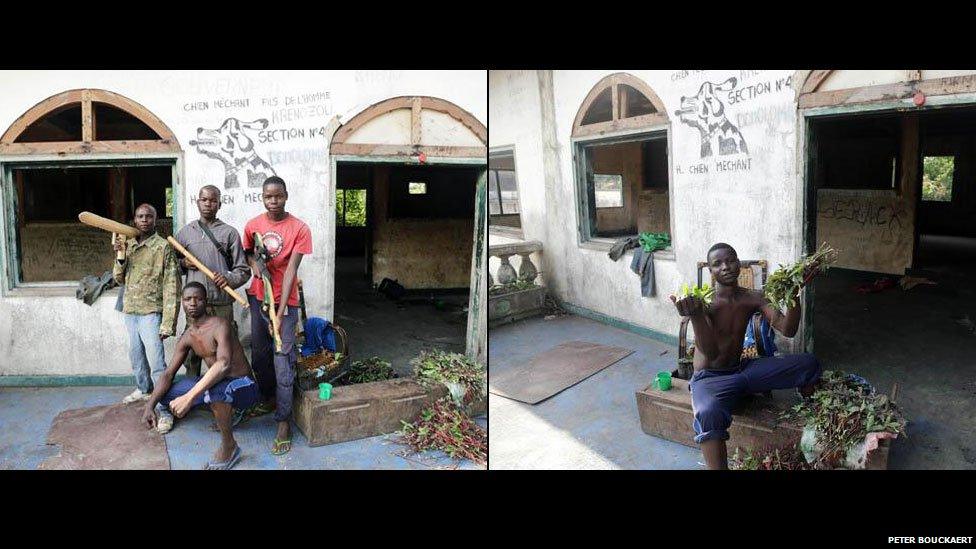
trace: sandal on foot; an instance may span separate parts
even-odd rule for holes
[[[271,453],[274,455],[283,455],[289,452],[291,448],[292,441],[290,439],[284,440],[280,440],[276,438],[273,442]]]
[[[206,470],[229,470],[241,459],[242,455],[241,449],[238,445],[232,454],[231,458],[224,462],[208,462],[204,468]]]

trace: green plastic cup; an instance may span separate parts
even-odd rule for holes
[[[667,372],[659,372],[655,380],[656,384],[660,390],[665,391],[670,390],[672,383],[672,378],[671,373]]]
[[[319,383],[319,398],[323,400],[327,400],[331,398],[331,393],[333,386],[328,383]]]

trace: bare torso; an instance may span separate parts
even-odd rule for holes
[[[694,370],[724,370],[733,369],[738,366],[742,350],[744,336],[749,322],[754,313],[761,310],[765,302],[762,292],[736,287],[734,292],[727,296],[715,295],[705,314],[706,320],[711,329],[718,348],[718,353],[713,359],[696,350],[694,357]]]
[[[195,353],[205,361],[209,368],[217,361],[217,340],[215,335],[218,328],[231,329],[226,319],[214,316],[195,327],[191,325],[186,333],[189,344]],[[251,369],[241,344],[237,337],[229,337],[231,348],[228,376],[239,377],[251,374]]]

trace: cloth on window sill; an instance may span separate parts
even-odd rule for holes
[[[611,260],[616,261],[629,249],[640,247],[639,237],[635,236],[633,237],[628,237],[617,241],[611,248],[608,255]]]
[[[82,278],[76,291],[76,298],[83,301],[87,305],[91,306],[96,299],[104,292],[118,286],[113,277],[113,271],[109,270],[104,272],[101,276],[88,275]]]
[[[651,297],[655,295],[655,289],[654,266],[653,258],[654,252],[645,252],[642,248],[638,247],[634,252],[634,256],[631,265],[631,270],[639,276],[641,280],[641,295],[644,297]]]

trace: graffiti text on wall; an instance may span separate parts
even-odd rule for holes
[[[738,89],[728,91],[727,96],[729,104],[735,104],[745,102],[763,95],[792,89],[792,75],[774,80],[757,83],[749,86],[745,86]]]
[[[260,97],[257,101],[262,108],[271,110],[270,123],[268,117],[252,118],[227,117],[216,127],[198,127],[195,139],[188,141],[198,153],[220,162],[224,169],[224,189],[249,188],[260,188],[266,178],[277,174],[275,168],[266,159],[268,154],[259,150],[254,146],[274,143],[306,140],[327,137],[325,124],[315,124],[332,114],[331,94],[328,90],[294,95]],[[211,100],[184,104],[184,110],[203,111],[223,105],[246,107],[251,104],[249,99],[228,102]],[[243,195],[244,202],[260,202],[260,192]],[[305,126],[293,123],[307,118],[311,122]],[[282,122],[293,122],[284,127],[278,126]]]
[[[712,173],[734,172],[751,170],[751,158],[746,158],[731,160],[716,160],[710,164],[703,162],[690,164],[684,169],[679,165],[675,165],[676,173],[681,174],[688,173],[696,175]]]
[[[843,220],[863,227],[870,226],[877,226],[882,228],[884,237],[889,238],[900,231],[902,227],[902,218],[907,214],[904,208],[900,203],[888,204],[879,204],[874,201],[855,198],[835,198],[822,200],[818,205],[818,217],[825,219]]]

